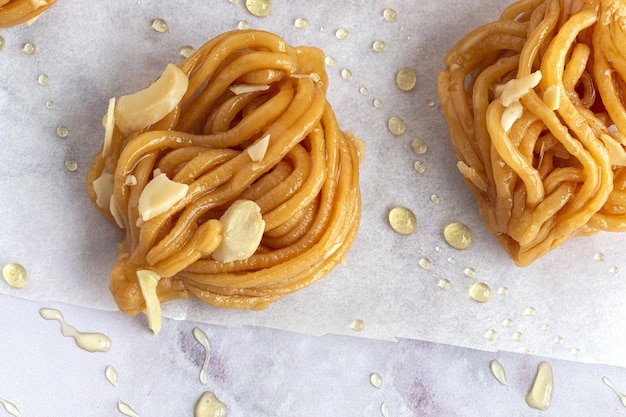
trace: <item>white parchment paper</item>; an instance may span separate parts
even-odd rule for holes
[[[626,366],[625,297],[626,291],[624,248],[626,235],[604,234],[572,240],[528,268],[518,269],[484,228],[473,199],[457,172],[445,122],[438,108],[435,80],[444,53],[466,32],[497,17],[506,4],[495,0],[415,2],[408,0],[320,2],[274,0],[269,18],[256,18],[246,11],[244,1],[196,0],[176,3],[152,0],[91,2],[78,0],[60,0],[34,24],[0,31],[6,45],[0,53],[0,263],[19,262],[29,271],[29,284],[19,291],[0,281],[0,292],[38,301],[51,300],[108,310],[117,309],[108,290],[108,272],[114,260],[117,232],[89,205],[83,181],[92,156],[98,150],[104,133],[101,123],[109,98],[138,91],[159,75],[168,62],[181,62],[180,48],[185,45],[197,47],[219,33],[236,28],[245,19],[250,27],[274,31],[290,43],[319,46],[337,63],[327,67],[330,78],[329,97],[342,128],[353,132],[367,144],[367,155],[361,167],[363,209],[361,230],[345,264],[311,287],[284,298],[261,312],[218,309],[193,301],[174,302],[163,306],[168,317],[233,326],[254,325],[314,334],[335,333],[382,339],[408,338],[486,350],[524,352],[577,361]],[[387,212],[396,205],[411,208],[420,221],[416,234],[399,236],[387,224]],[[464,252],[446,246],[441,230],[451,221],[461,221],[473,229],[474,245]],[[419,77],[416,88],[406,94],[395,86],[396,72],[404,67],[412,67]],[[486,281],[494,293],[489,303],[479,304],[468,298],[467,290],[475,281]],[[386,120],[397,115],[407,123],[406,134],[396,138],[388,132]],[[169,32],[159,34],[150,27],[154,18],[162,18],[169,24]],[[414,155],[410,144],[420,138],[429,145],[426,154]],[[382,11],[389,6],[399,13],[396,22],[384,21]],[[353,319],[362,319],[366,327],[358,333],[349,327]],[[26,41],[36,44],[37,52],[30,56],[21,49]],[[297,29],[293,21],[301,16],[310,22],[309,28]],[[378,39],[387,43],[384,52],[374,52],[371,44]],[[78,162],[78,170],[70,173],[63,164],[68,158]],[[428,258],[433,266],[428,271],[417,265],[420,258]],[[57,126],[67,126],[69,133],[65,139],[57,137]],[[420,175],[412,167],[419,160],[427,167]],[[342,27],[350,34],[342,41],[334,35]],[[436,285],[445,277],[452,285],[447,291]],[[50,81],[45,87],[37,82],[40,74],[46,74]],[[346,80],[339,75],[344,68],[350,70],[353,78]],[[477,276],[471,279],[463,271],[473,267]],[[46,101],[54,101],[54,109],[46,108]]]

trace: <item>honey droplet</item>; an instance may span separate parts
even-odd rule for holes
[[[47,109],[51,110],[55,108],[55,103],[51,100],[47,100],[49,101],[46,101],[45,105]]]
[[[492,373],[496,379],[501,385],[506,386],[507,384],[506,376],[504,368],[500,362],[494,359],[490,361],[490,369]]]
[[[425,270],[430,270],[432,266],[432,263],[429,258],[423,257],[419,259],[418,263],[421,268]]]
[[[451,282],[447,279],[443,278],[438,281],[438,287],[444,290],[449,290],[451,287]]]
[[[553,382],[553,374],[551,365],[547,362],[543,361],[538,364],[537,371],[534,381],[530,389],[525,398],[527,404],[532,408],[543,411],[550,407],[552,400],[552,395],[554,387]]]
[[[334,57],[330,56],[326,56],[325,59],[325,64],[330,67],[335,66],[336,64],[336,60]]]
[[[416,84],[417,78],[415,71],[411,68],[407,67],[402,69],[397,73],[396,80],[396,84],[399,89],[404,92],[412,91]]]
[[[352,73],[350,70],[346,69],[342,69],[341,72],[341,77],[346,80],[351,80],[352,78]]]
[[[192,330],[192,334],[199,344],[204,348],[205,352],[205,357],[201,369],[199,379],[200,377],[200,382],[205,386],[208,382],[208,370],[211,353],[210,342],[208,337],[204,331],[198,327],[194,327]]]
[[[49,84],[49,77],[45,74],[40,74],[38,77],[38,83],[43,86],[48,86]]]
[[[421,161],[416,161],[414,164],[414,170],[419,174],[423,174],[426,170],[426,165]]]
[[[234,4],[238,4],[239,2],[239,0],[227,0],[230,2],[228,3]]]
[[[503,322],[503,326],[507,327],[511,327],[513,326],[513,322],[512,320],[507,318]]]
[[[388,417],[389,415],[389,410],[388,406],[386,402],[383,402],[381,405],[381,413],[383,416],[384,417]]]
[[[555,344],[559,344],[560,345],[564,343],[564,339],[560,336],[556,336],[553,340],[554,345]]]
[[[581,352],[580,349],[576,348],[572,348],[571,350],[570,348],[570,354],[575,357],[576,357],[580,356]]]
[[[156,32],[163,33],[168,32],[169,28],[167,23],[164,19],[158,18],[157,18],[152,21],[151,26]]]
[[[432,108],[433,107],[435,106],[435,101],[431,99],[428,99],[426,102],[427,106]]]
[[[406,126],[404,120],[399,117],[395,116],[393,116],[389,118],[388,123],[388,128],[392,135],[396,136],[400,136],[404,134],[406,130]]]
[[[414,154],[418,155],[422,155],[426,153],[428,149],[428,147],[425,141],[421,139],[415,139],[411,144],[411,148]]]
[[[5,38],[1,36],[0,37],[0,50],[1,52],[4,48],[6,44]]]
[[[118,398],[117,405],[118,411],[124,415],[128,417],[140,417],[137,413],[131,406],[124,402],[119,399]]]
[[[485,338],[490,341],[494,341],[497,337],[497,333],[495,330],[491,329],[489,329],[485,334]]]
[[[105,369],[105,376],[106,378],[112,386],[117,387],[118,385],[118,374],[115,368],[111,365],[107,365]]]
[[[377,52],[382,52],[386,49],[387,45],[384,41],[380,40],[375,40],[372,45],[372,49]]]
[[[226,417],[228,414],[228,410],[225,404],[218,399],[213,392],[208,391],[203,393],[196,403],[194,409],[194,417]]]
[[[443,252],[443,248],[439,247],[441,246],[437,246],[436,245],[435,250],[437,253],[441,253]]]
[[[180,51],[180,55],[181,55],[186,58],[190,57],[192,55],[196,52],[195,48],[189,45],[184,45],[186,46],[181,47]]]
[[[351,326],[350,327],[354,330],[359,332],[364,330],[364,324],[363,320],[359,319],[355,319],[351,324]]]
[[[456,259],[453,257],[448,257],[447,259],[448,263],[453,264],[457,263],[456,262]]]
[[[491,297],[491,289],[486,283],[482,282],[477,282],[472,285],[469,290],[469,296],[475,301],[480,303],[484,303],[489,301]]]
[[[550,325],[548,324],[543,324],[541,328],[542,328],[542,330],[546,332],[550,331]]]
[[[528,307],[524,310],[524,314],[529,317],[537,315],[536,314],[536,309],[533,307]]]
[[[405,207],[394,207],[389,211],[388,218],[389,223],[394,231],[402,235],[409,235],[415,232],[418,224],[417,219],[414,213],[409,209]]]
[[[33,55],[36,53],[37,49],[36,45],[30,42],[28,42],[24,44],[22,49],[23,49],[24,52],[29,55]]]
[[[27,282],[27,273],[25,268],[21,265],[17,263],[8,263],[3,267],[2,272],[3,277],[9,286],[19,289],[24,287]]]
[[[339,28],[341,29],[337,29],[335,33],[336,38],[340,40],[345,40],[349,36],[349,32],[348,30],[344,28]]]
[[[106,335],[102,333],[92,332],[83,332],[79,331],[73,326],[66,322],[61,311],[56,309],[43,307],[39,309],[39,314],[43,319],[57,321],[60,325],[61,334],[65,337],[69,337],[73,339],[77,347],[89,352],[106,352],[110,350],[112,343],[111,339]]]
[[[459,222],[455,222],[447,225],[444,229],[444,238],[447,243],[452,247],[459,250],[463,250],[467,249],[471,246],[472,240],[472,234],[470,229],[464,224]]]
[[[612,389],[615,394],[617,395],[620,400],[621,404],[625,407],[626,407],[626,394],[622,393],[609,378],[605,376],[605,377],[602,378],[603,383],[605,383],[608,387]]]
[[[374,372],[370,374],[370,382],[375,388],[379,389],[381,388],[383,383],[382,378],[378,373]]]
[[[245,30],[250,29],[250,26],[248,21],[244,20],[240,20],[237,26],[239,30]]]
[[[271,4],[270,0],[246,0],[246,9],[253,15],[259,17],[266,17],[270,14],[271,10]]]
[[[78,164],[76,160],[72,159],[66,159],[65,162],[65,166],[67,170],[71,172],[75,172],[78,168]]]
[[[508,296],[510,292],[508,288],[506,287],[500,287],[498,290],[498,294],[504,296]]]
[[[618,267],[614,266],[613,266],[609,268],[609,272],[612,274],[617,274],[619,271]]]
[[[594,260],[598,262],[602,262],[606,259],[605,258],[604,254],[600,253],[596,253],[594,256]]]
[[[379,99],[374,99],[373,101],[373,105],[374,107],[379,109],[383,107],[383,104],[381,100]]]
[[[65,138],[68,136],[69,132],[68,128],[66,126],[62,125],[61,125],[57,127],[56,132],[57,136],[60,138]]]
[[[369,94],[369,92],[367,88],[365,87],[360,87],[359,90],[360,94],[365,95],[365,96]]]
[[[440,197],[436,194],[434,194],[430,196],[431,203],[432,202],[436,204],[440,203]]]
[[[0,399],[0,403],[9,414],[14,417],[21,417],[22,415],[18,408],[12,403],[8,401],[1,398]]]
[[[383,11],[383,17],[385,21],[390,22],[396,22],[398,17],[397,11],[395,9],[391,8],[385,8]]]
[[[516,331],[518,332],[513,333],[512,338],[513,340],[517,342],[521,342],[524,340],[524,336],[522,332]]]
[[[470,267],[465,267],[467,268],[464,268],[463,272],[466,277],[474,279],[477,275],[475,269]]]
[[[301,17],[297,17],[294,22],[294,26],[298,29],[304,29],[309,27],[310,25],[309,21],[305,18]]]

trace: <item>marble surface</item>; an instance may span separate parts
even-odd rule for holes
[[[144,321],[129,318],[118,312],[107,312],[62,304],[26,301],[9,296],[0,296],[0,397],[14,404],[24,417],[48,415],[101,416],[122,415],[117,408],[118,399],[130,405],[139,416],[192,416],[195,403],[204,391],[212,391],[227,407],[229,416],[261,417],[314,416],[382,417],[381,405],[386,403],[389,417],[410,416],[456,417],[523,416],[624,416],[626,410],[615,393],[601,381],[604,376],[610,378],[618,389],[626,392],[626,370],[619,367],[586,364],[513,353],[483,351],[405,339],[394,342],[339,335],[312,336],[264,328],[246,326],[237,328],[166,319],[161,334],[154,336],[146,329]],[[41,306],[62,310],[66,322],[85,332],[102,332],[111,338],[113,347],[106,353],[90,353],[77,348],[73,340],[62,336],[57,322],[43,320],[39,314]],[[537,363],[548,359],[554,374],[553,405],[546,411],[533,410],[525,403],[525,396],[534,381]],[[200,327],[211,341],[207,385],[200,383],[200,372],[206,351],[191,334],[194,327]],[[497,359],[506,370],[507,386],[501,385],[490,372],[489,362]],[[105,377],[106,365],[113,365],[118,374],[118,386],[114,388]],[[375,388],[369,380],[373,372],[382,377],[382,388]],[[9,415],[0,406],[0,416]]]

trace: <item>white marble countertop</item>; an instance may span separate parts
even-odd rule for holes
[[[314,336],[256,327],[235,328],[184,321],[165,320],[162,333],[155,337],[145,327],[143,320],[132,319],[118,312],[106,312],[55,303],[30,302],[8,296],[0,296],[1,335],[0,342],[0,397],[14,404],[24,417],[73,415],[94,417],[118,415],[117,400],[130,405],[139,416],[192,416],[195,403],[205,391],[213,392],[227,407],[229,416],[264,417],[315,416],[384,417],[381,407],[386,403],[389,417],[410,416],[479,417],[498,416],[624,416],[626,411],[619,398],[602,380],[607,376],[621,391],[626,391],[626,370],[618,367],[586,364],[514,353],[490,352],[404,339],[394,342],[375,340],[354,336]],[[112,347],[107,353],[90,353],[78,348],[72,339],[62,336],[57,322],[43,320],[39,314],[41,306],[62,310],[66,322],[85,332],[102,332],[112,339]],[[526,404],[525,397],[534,380],[537,364],[547,359],[555,373],[552,406],[546,411],[534,410]],[[206,386],[200,382],[200,373],[206,352],[191,334],[194,327],[202,329],[211,343]],[[501,385],[490,372],[489,362],[496,358],[506,370],[507,386]],[[111,364],[118,372],[118,386],[114,387],[105,376],[105,368]],[[382,378],[382,388],[375,388],[369,380],[373,372]]]

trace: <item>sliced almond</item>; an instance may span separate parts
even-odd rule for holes
[[[180,68],[173,64],[168,64],[161,76],[148,87],[133,94],[120,97],[115,109],[116,123],[121,132],[126,135],[131,132],[143,129],[161,120],[179,104],[188,87],[188,78]]]
[[[124,229],[125,227],[122,214],[117,203],[117,201],[115,197],[115,193],[110,196],[109,210],[115,220],[117,224],[120,228]]]
[[[269,89],[271,85],[248,84],[235,84],[237,85],[229,86],[229,90],[236,95],[238,95],[255,92],[265,91]]]
[[[137,185],[137,180],[136,176],[133,175],[129,175],[125,177],[124,184],[128,186],[133,186]]]
[[[148,327],[152,330],[154,334],[158,334],[162,325],[161,305],[157,293],[157,286],[161,277],[153,271],[149,270],[137,270],[136,273],[142,294],[147,308],[144,311],[148,319]]]
[[[558,85],[552,85],[545,89],[543,96],[543,100],[549,108],[553,111],[559,110],[560,104],[560,91]]]
[[[482,175],[474,168],[469,166],[462,161],[457,161],[457,168],[465,178],[469,180],[479,189],[484,192],[487,192],[488,185],[486,180],[483,175]]]
[[[506,108],[512,103],[519,100],[531,90],[538,85],[541,80],[542,76],[541,72],[538,70],[533,73],[519,79],[510,79],[504,86],[501,97],[502,97],[502,103]]]
[[[626,166],[626,152],[623,146],[615,139],[611,136],[607,134],[601,134],[600,137],[608,151],[609,155],[609,160],[612,166]]]
[[[112,138],[114,130],[115,122],[115,98],[111,98],[109,101],[107,113],[103,119],[103,123],[105,130],[104,142],[102,149],[102,157],[106,158],[110,155],[111,151],[111,146]]]
[[[519,101],[515,101],[505,108],[502,114],[501,121],[501,126],[505,132],[509,132],[514,123],[523,115],[524,108]]]
[[[186,195],[189,187],[188,185],[176,182],[169,179],[165,173],[161,173],[150,181],[142,191],[139,198],[138,205],[138,211],[142,220],[147,221],[165,212],[171,208]]]
[[[31,3],[34,8],[37,9],[39,8],[47,5],[47,1],[45,0],[30,0]]]
[[[111,196],[113,195],[114,181],[114,175],[104,172],[95,180],[94,180],[92,185],[96,196],[96,204],[101,208],[105,209],[109,209],[110,202]]]
[[[269,143],[270,135],[269,133],[262,138],[247,148],[246,150],[250,157],[252,161],[257,162],[261,161],[264,157],[267,151]]]
[[[213,259],[223,262],[228,262],[247,259],[255,253],[261,241],[265,227],[265,222],[262,217],[260,208],[255,202],[248,200],[237,200],[231,205],[221,217],[220,220],[224,228],[222,240],[218,247],[211,255]]]

